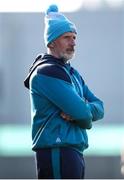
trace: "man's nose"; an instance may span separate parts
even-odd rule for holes
[[[72,39],[71,41],[71,45],[74,46],[76,45],[75,39]]]

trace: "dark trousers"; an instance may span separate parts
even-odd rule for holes
[[[80,153],[73,149],[71,148],[64,147],[60,148],[57,148],[60,150],[54,151],[54,149],[47,148],[38,150],[36,152],[37,173],[38,179],[82,179],[84,178],[85,164],[83,156]],[[58,152],[58,156],[57,154]],[[55,152],[52,152],[53,151]]]

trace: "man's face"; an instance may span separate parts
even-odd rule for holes
[[[58,57],[58,58],[62,58],[66,61],[70,59],[74,56],[75,49],[74,48],[76,44],[75,45],[76,38],[76,34],[71,32],[67,32],[69,33],[65,33],[54,41],[53,44],[54,42],[54,51]]]

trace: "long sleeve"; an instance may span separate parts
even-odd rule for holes
[[[87,86],[87,85],[84,84],[83,88],[84,94],[85,99],[88,101],[89,102],[87,102],[90,108],[93,118],[92,120],[95,121],[103,118],[104,114],[104,111],[103,102],[92,93]]]
[[[48,67],[38,68],[40,69],[36,72],[34,72],[30,80],[30,89],[33,90],[37,91],[38,94],[42,94],[43,95],[56,106],[62,111],[67,114],[71,116],[80,127],[87,129],[91,128],[92,124],[92,114],[89,105],[79,96],[70,82],[69,78],[68,77],[64,71],[60,67],[54,66],[46,66]]]

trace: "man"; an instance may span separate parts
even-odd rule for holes
[[[70,64],[68,60],[72,59],[75,49],[75,44],[77,32],[75,25],[71,22],[62,14],[58,12],[58,7],[55,5],[51,5],[46,12],[45,21],[45,30],[44,34],[45,44],[47,48],[47,53],[43,55],[38,56],[30,69],[29,75],[24,82],[26,87],[30,89],[31,107],[32,129],[32,148],[36,153],[38,179],[49,178],[58,178],[75,179],[84,178],[85,167],[83,155],[83,151],[88,147],[88,139],[86,129],[90,129],[92,126],[92,122],[102,118],[104,113],[103,105],[102,101],[95,96],[89,89],[80,75]]]

